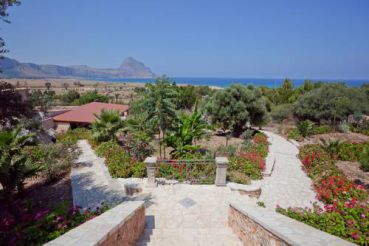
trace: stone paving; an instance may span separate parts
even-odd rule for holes
[[[73,168],[71,174],[74,204],[84,207],[92,207],[99,206],[102,200],[106,203],[117,203],[128,200],[144,200],[146,208],[146,227],[137,246],[148,245],[242,245],[236,236],[227,225],[229,204],[234,201],[255,206],[257,201],[263,201],[268,209],[274,210],[277,204],[283,207],[293,206],[306,207],[311,207],[311,201],[315,201],[315,194],[311,187],[311,181],[301,168],[302,164],[297,157],[298,149],[291,143],[276,134],[266,132],[270,142],[270,154],[275,156],[276,160],[272,174],[260,181],[262,189],[259,199],[251,198],[236,191],[232,191],[229,187],[218,187],[214,185],[197,185],[181,184],[163,185],[153,188],[146,187],[146,179],[112,179],[102,159],[97,157],[87,142],[83,140],[77,143],[82,153]],[[126,195],[124,187],[133,186],[141,187],[142,191],[139,195],[131,196]]]
[[[268,139],[271,144],[269,148],[270,155],[275,155],[276,160],[273,171],[270,177],[264,177],[261,184],[262,192],[259,200],[264,202],[268,208],[274,209],[278,205],[282,207],[312,207],[312,202],[317,202],[315,197],[316,195],[312,187],[312,183],[310,179],[302,169],[302,164],[297,156],[299,152],[298,148],[295,145],[278,135],[270,132],[265,131],[264,133],[268,136]]]
[[[252,200],[233,192],[227,187],[217,187],[213,185],[199,185],[177,184],[175,185],[160,185],[155,188],[146,188],[143,192],[149,192],[151,197],[146,204],[146,226],[143,234],[137,246],[151,245],[222,245],[226,246],[231,245],[243,245],[228,226],[227,218],[229,206],[229,202],[238,199],[242,199],[252,202]]]
[[[101,201],[110,204],[117,204],[125,200],[125,191],[119,183],[118,181],[111,178],[104,163],[104,159],[97,157],[86,140],[80,140],[77,144],[81,152],[79,157],[73,165],[71,173],[71,180],[73,195],[73,204],[80,206],[85,209],[89,207],[93,209],[101,205]]]

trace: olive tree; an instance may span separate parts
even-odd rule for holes
[[[245,86],[238,84],[234,84],[225,89],[219,90],[211,97],[206,107],[208,115],[213,123],[219,125],[223,131],[230,130],[236,136],[238,136],[246,129],[248,121],[251,125],[261,126],[267,122],[268,118],[268,114],[266,106],[266,102],[262,96],[261,91],[251,86]]]
[[[363,92],[355,88],[349,88],[343,84],[326,84],[315,90],[313,90],[299,98],[295,106],[295,115],[301,119],[307,119],[315,121],[328,120],[335,126],[341,121],[347,119],[348,116],[355,113],[368,113],[368,100]]]

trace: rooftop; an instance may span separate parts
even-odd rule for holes
[[[71,122],[86,123],[90,123],[94,122],[96,118],[95,114],[99,115],[103,109],[106,110],[116,110],[122,113],[129,110],[129,106],[127,105],[113,104],[108,103],[92,102],[93,103],[86,104],[71,110],[65,113],[53,117],[53,120],[57,122]]]

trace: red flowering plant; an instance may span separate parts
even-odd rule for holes
[[[359,185],[356,185],[343,176],[330,176],[325,179],[322,179],[320,183],[315,184],[315,189],[317,193],[317,198],[327,204],[332,204],[338,201],[346,201],[352,199],[363,200],[367,197],[367,193],[363,187]]]
[[[285,208],[276,208],[277,211],[285,215],[310,225],[324,231],[353,242],[362,245],[367,245],[369,241],[369,205],[367,201],[368,194],[364,187],[355,184],[344,176],[344,174],[338,170],[330,156],[318,145],[305,145],[300,150],[300,158],[309,177],[311,177],[317,194],[317,198],[325,204],[323,209],[315,205],[313,210],[307,209]]]

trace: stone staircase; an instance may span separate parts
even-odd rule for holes
[[[158,187],[150,189],[151,199],[146,202],[146,220],[145,229],[140,239],[137,244],[138,246],[169,245],[183,246],[192,245],[222,245],[226,246],[231,245],[243,245],[228,226],[228,218],[229,200],[236,195],[227,187],[218,187],[211,185],[192,185],[178,184],[176,185],[159,185]],[[147,187],[143,192],[148,192]]]

